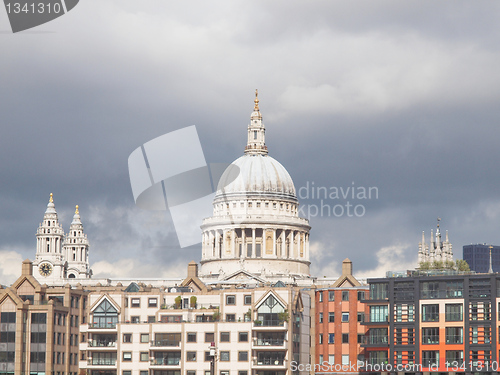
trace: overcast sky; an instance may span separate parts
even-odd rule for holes
[[[0,184],[0,283],[9,284],[19,276],[21,260],[35,257],[35,231],[42,219],[51,191],[63,229],[68,230],[76,203],[91,244],[90,257],[95,277],[185,276],[187,261],[201,259],[200,245],[181,249],[168,214],[141,210],[135,206],[129,180],[127,160],[132,151],[151,139],[185,126],[196,125],[207,163],[229,163],[242,155],[256,87],[259,92],[269,154],[282,163],[292,176],[297,190],[306,186],[378,188],[378,196],[370,199],[330,199],[323,204],[364,205],[363,217],[311,217],[311,271],[315,276],[339,276],[341,260],[351,258],[356,276],[383,276],[386,270],[402,270],[415,266],[422,230],[428,237],[439,216],[442,230],[448,230],[456,259],[462,257],[462,245],[473,243],[500,243],[500,177],[498,171],[500,156],[500,3],[453,1],[222,1],[82,0],[71,12],[45,25],[12,35],[5,10],[0,10]],[[301,199],[304,208],[322,204],[317,198]]]

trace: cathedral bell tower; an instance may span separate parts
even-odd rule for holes
[[[33,263],[33,275],[42,283],[62,279],[65,275],[65,266],[64,257],[62,251],[62,241],[64,236],[64,232],[58,220],[58,217],[53,200],[53,196],[51,192],[48,205],[44,215],[43,222],[40,224],[36,234],[37,242],[37,247],[35,260]]]
[[[66,277],[70,279],[77,278],[75,279],[90,278],[92,274],[92,272],[89,266],[89,242],[85,233],[84,235],[83,226],[80,217],[78,204],[77,204],[69,231],[65,238],[63,245],[63,253],[67,262]]]

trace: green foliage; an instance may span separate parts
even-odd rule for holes
[[[175,301],[175,308],[179,309],[181,306],[182,301],[182,297],[181,296],[177,296],[179,297],[176,297],[174,301]]]
[[[459,271],[470,271],[470,268],[468,264],[465,260],[461,259],[457,259],[456,262],[456,269]]]
[[[195,296],[191,296],[190,299],[190,306],[193,308],[195,308],[197,304],[197,297]]]
[[[284,310],[286,311],[279,313],[278,314],[278,319],[283,322],[288,322],[289,318],[289,313],[287,309]]]
[[[429,262],[421,262],[419,265],[419,269],[422,270],[430,270],[431,268],[431,263]]]

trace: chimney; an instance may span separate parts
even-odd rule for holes
[[[342,266],[342,275],[352,275],[352,261],[351,261],[347,258],[343,261]]]
[[[196,262],[195,261],[191,261],[188,265],[188,272],[187,277],[190,278],[198,277],[198,266]]]
[[[31,276],[32,276],[33,269],[33,265],[31,261],[28,259],[27,259],[22,262],[22,275]]]

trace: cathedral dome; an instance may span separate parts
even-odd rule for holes
[[[258,154],[245,154],[233,162],[226,170],[220,178],[215,199],[248,196],[263,196],[273,198],[297,200],[296,193],[293,181],[286,169],[276,160],[268,155]]]

